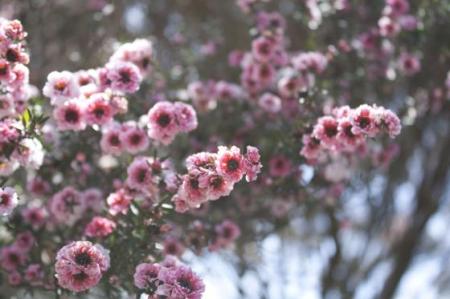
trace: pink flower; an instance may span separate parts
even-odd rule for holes
[[[328,62],[326,57],[322,53],[316,52],[304,52],[306,53],[301,53],[296,56],[292,57],[292,63],[295,69],[301,72],[309,71],[314,72],[319,74],[323,72],[327,66]]]
[[[286,26],[286,21],[282,15],[278,12],[274,12],[268,13],[270,12],[261,11],[263,12],[259,12],[256,19],[257,23],[257,27],[259,32],[270,31],[272,31],[278,34],[283,33],[284,30]]]
[[[12,286],[17,286],[21,284],[23,279],[19,272],[18,272],[14,270],[8,273],[8,283]]]
[[[82,195],[82,200],[87,209],[91,210],[95,212],[100,212],[104,206],[104,199],[103,194],[101,190],[97,188],[89,188],[82,192],[81,197]]]
[[[420,60],[415,56],[411,54],[407,53],[402,53],[398,61],[398,66],[400,70],[404,73],[409,76],[411,76],[415,74],[420,71],[421,67]]]
[[[380,120],[381,124],[382,127],[387,129],[387,131],[390,137],[393,138],[400,134],[401,128],[401,124],[400,120],[396,114],[391,111],[391,110],[380,107],[378,110]]]
[[[9,215],[17,205],[18,203],[18,196],[14,189],[10,187],[3,187],[5,188],[0,187],[0,215]]]
[[[27,32],[25,32],[23,27],[20,21],[18,20],[5,20],[2,24],[3,30],[7,38],[11,40],[20,41],[24,39],[27,35]]]
[[[25,280],[31,284],[31,285],[36,286],[41,285],[43,282],[44,276],[44,272],[40,264],[30,264],[25,271]]]
[[[116,227],[116,223],[106,218],[100,217],[94,217],[85,228],[85,235],[92,238],[102,238],[106,237],[112,233],[115,229]]]
[[[0,82],[7,83],[15,79],[15,77],[10,64],[7,60],[3,59],[0,59]]]
[[[103,274],[110,266],[109,252],[100,245],[85,241],[79,241],[70,243],[59,250],[56,257],[55,271],[59,285],[64,288],[76,292],[81,292],[89,289],[98,284]]]
[[[353,150],[365,140],[363,135],[354,133],[353,126],[354,126],[351,120],[347,117],[342,117],[344,118],[339,119],[338,129],[338,133],[337,138],[340,143],[344,148]]]
[[[35,196],[39,196],[47,194],[50,190],[50,185],[48,182],[37,176],[30,180],[27,184],[27,191],[31,193]]]
[[[109,103],[108,103],[106,95],[103,93],[97,93],[92,95],[88,100],[87,106],[85,110],[85,119],[88,125],[92,125],[96,124],[103,125],[111,121],[114,115],[113,110]]]
[[[152,194],[156,192],[155,178],[152,171],[151,164],[153,162],[153,158],[140,157],[133,159],[133,161],[129,166],[127,170],[127,185],[132,188],[147,194]]]
[[[153,47],[151,41],[144,39],[137,39],[131,43],[126,43],[120,46],[115,53],[111,56],[110,61],[119,61],[130,62],[138,67],[142,76],[147,75],[151,70],[151,65],[153,58]]]
[[[43,94],[51,99],[51,105],[59,105],[70,99],[75,98],[79,96],[79,86],[73,74],[67,71],[59,72],[54,71],[49,74],[47,78],[47,82],[43,89]]]
[[[393,16],[397,16],[402,15],[408,12],[409,8],[409,4],[407,0],[386,0],[387,7],[385,13],[388,15]]]
[[[17,269],[18,267],[23,266],[28,258],[28,254],[24,251],[14,245],[9,245],[11,246],[5,246],[1,248],[0,253],[0,263],[3,268],[8,271],[12,271]]]
[[[270,93],[264,93],[259,99],[258,103],[260,107],[264,110],[269,113],[278,113],[282,108],[282,104],[281,99],[277,96]]]
[[[380,34],[385,37],[392,37],[396,35],[400,30],[400,27],[398,23],[394,20],[389,17],[385,16],[384,16],[378,21],[379,31],[380,29]]]
[[[299,92],[306,89],[306,84],[302,78],[298,76],[291,75],[287,75],[287,76],[280,77],[282,78],[278,81],[278,91],[281,96],[286,98],[291,97],[297,97]]]
[[[207,189],[207,198],[210,200],[216,200],[221,197],[229,195],[233,189],[234,183],[217,174],[212,174],[203,177],[201,182],[199,182],[201,186]]]
[[[271,176],[276,177],[283,177],[287,176],[291,173],[292,169],[292,164],[290,160],[286,157],[282,155],[279,155],[272,157],[269,162],[269,171]]]
[[[275,45],[276,47],[275,41],[266,37],[262,36],[252,41],[252,53],[255,58],[259,61],[262,62],[266,62],[270,60],[273,56],[275,52]]]
[[[175,267],[166,268],[160,272],[160,278],[164,283],[163,287],[164,293],[168,298],[175,299],[201,299],[202,295],[204,291],[204,285],[202,281],[190,268],[183,266],[173,266]]]
[[[106,77],[110,84],[110,88],[115,91],[126,93],[133,93],[137,91],[141,82],[142,78],[139,70],[137,66],[132,63],[119,61],[112,61],[106,65]]]
[[[109,207],[109,213],[114,216],[120,214],[127,214],[132,198],[124,189],[120,189],[114,193],[110,194],[107,199],[107,203]]]
[[[14,244],[18,250],[20,250],[24,252],[29,252],[35,244],[35,240],[36,241],[32,233],[28,231],[18,234],[15,240]]]
[[[122,127],[118,124],[113,124],[103,129],[102,136],[100,143],[101,148],[103,152],[110,154],[114,154],[117,155],[121,153],[124,149],[124,145],[121,139],[122,129]]]
[[[210,250],[215,250],[217,249],[226,247],[233,243],[240,235],[241,233],[239,228],[233,221],[226,219],[228,220],[224,220],[221,224],[216,225],[215,228],[216,237],[213,244],[210,246]]]
[[[56,107],[53,112],[53,115],[57,123],[59,130],[73,130],[75,131],[84,130],[86,126],[84,119],[85,112],[83,107],[78,100],[72,100]]]
[[[301,149],[300,154],[310,161],[312,161],[318,158],[320,154],[321,146],[321,140],[311,135],[304,135],[302,139],[303,144],[303,148]]]
[[[336,119],[330,116],[322,116],[318,121],[313,130],[314,137],[320,140],[323,146],[327,147],[331,149],[337,145],[337,141],[336,137],[338,133],[338,123]]]
[[[64,223],[68,225],[72,225],[78,220],[82,217],[86,209],[86,206],[79,191],[72,187],[70,186],[64,188],[64,189],[53,195],[50,204],[50,210],[56,220],[60,223]]]
[[[233,99],[237,100],[243,97],[244,93],[242,89],[239,85],[231,83],[224,81],[218,81],[215,85],[215,92],[218,99],[224,100],[228,100]]]
[[[378,130],[376,127],[376,118],[375,120],[376,115],[375,110],[370,106],[365,104],[360,106],[353,111],[351,115],[351,120],[353,125],[352,132],[355,134],[365,134],[371,137],[375,136],[378,132]]]
[[[244,174],[244,164],[243,157],[240,152],[240,149],[233,145],[231,148],[220,146],[217,155],[216,167],[217,173],[225,177],[225,179],[229,180],[233,182],[236,182],[240,180]]]
[[[162,283],[159,279],[159,274],[161,270],[161,266],[158,264],[141,263],[136,267],[135,272],[133,277],[134,279],[134,284],[137,288],[142,289],[156,289]]]
[[[164,255],[181,256],[183,253],[185,249],[181,242],[176,238],[172,237],[168,237],[164,239],[163,245],[164,249],[163,250]]]
[[[199,152],[201,153],[194,154],[190,156],[186,159],[186,167],[188,170],[190,172],[197,169],[201,168],[206,170],[215,171],[215,162],[217,158],[217,154],[206,152]]]
[[[246,175],[246,181],[248,182],[255,181],[257,178],[257,174],[261,172],[262,165],[260,162],[260,157],[259,150],[255,147],[251,146],[247,146],[244,162],[244,166]]]
[[[166,145],[172,142],[175,136],[178,132],[177,117],[175,110],[173,106],[170,102],[158,102],[149,110],[148,115],[149,122],[148,125],[148,133],[151,138],[161,142]]]
[[[132,154],[135,154],[143,151],[147,149],[149,145],[149,140],[147,135],[145,131],[135,125],[130,125],[125,127],[120,134],[120,139],[123,146],[126,151]]]
[[[38,229],[44,225],[46,220],[47,214],[45,209],[40,207],[31,207],[22,210],[22,216],[27,224],[31,225],[34,229]]]
[[[10,94],[6,94],[4,95],[0,95],[0,118],[2,118],[14,115],[16,112],[14,104],[14,100],[12,96]]]
[[[197,128],[198,124],[197,117],[196,113],[192,106],[181,102],[176,102],[173,104],[177,125],[178,123],[178,129],[183,132],[189,132]]]
[[[197,170],[196,173],[192,173],[187,175],[184,175],[182,179],[182,183],[178,193],[178,200],[184,199],[189,206],[193,208],[197,208],[208,199],[206,197],[208,190],[200,185],[199,176]]]

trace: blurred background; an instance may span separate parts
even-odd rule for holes
[[[317,169],[304,163],[298,155],[301,144],[293,132],[286,131],[286,137],[275,129],[267,136],[270,150],[283,152],[291,160],[300,177],[283,184],[274,183],[266,193],[241,198],[231,204],[244,206],[236,220],[241,228],[242,234],[234,248],[225,252],[196,255],[188,251],[183,257],[206,281],[205,299],[264,298],[268,299],[331,298],[450,298],[450,183],[449,176],[450,154],[450,108],[446,80],[450,65],[450,1],[416,0],[411,2],[411,13],[419,18],[420,26],[418,30],[393,42],[393,47],[407,48],[421,56],[422,71],[411,80],[394,75],[371,78],[370,68],[387,68],[380,59],[374,63],[368,59],[350,56],[337,62],[324,78],[327,96],[315,96],[317,106],[329,105],[329,97],[337,99],[344,93],[351,94],[346,101],[353,106],[368,102],[394,108],[402,118],[403,130],[396,142],[398,149],[394,159],[383,167],[373,167],[366,161],[361,161],[344,183],[330,183],[317,179]],[[231,0],[77,0],[0,0],[0,16],[11,19],[19,18],[28,32],[28,45],[31,56],[30,71],[31,83],[41,89],[49,72],[95,68],[106,61],[118,44],[140,38],[150,38],[154,43],[158,65],[153,80],[164,78],[168,97],[174,97],[191,82],[198,80],[224,80],[239,83],[239,73],[228,66],[228,54],[235,49],[250,50],[253,21]],[[288,20],[287,34],[290,50],[325,50],[343,40],[349,41],[376,24],[385,1],[361,0],[348,1],[352,9],[343,12],[335,6],[342,1],[273,0],[262,4],[261,10],[278,11]],[[207,145],[215,130],[225,131],[230,141],[239,129],[230,124],[217,122],[222,116],[213,111],[200,115],[199,125],[207,123],[210,128],[196,133],[200,144]],[[138,100],[150,107],[153,95],[150,87],[140,92]],[[311,9],[311,2],[316,3],[315,15]],[[5,288],[1,293],[10,294]]]

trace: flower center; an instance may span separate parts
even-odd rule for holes
[[[344,129],[344,132],[347,137],[351,138],[355,137],[355,136],[352,131],[352,127],[351,125],[347,125]]]
[[[125,71],[121,71],[120,73],[120,77],[122,82],[127,83],[131,82],[131,77],[129,72]]]
[[[193,289],[191,282],[185,278],[179,278],[177,281],[180,286],[186,289],[191,290]]]
[[[119,135],[112,135],[109,139],[110,144],[114,146],[116,146],[120,145],[120,140],[118,136]]]
[[[329,138],[334,137],[337,133],[337,126],[333,125],[327,125],[325,128],[325,133]]]
[[[360,127],[364,129],[364,128],[368,127],[370,123],[370,119],[367,117],[360,117],[358,122]]]
[[[138,182],[143,183],[145,180],[147,176],[147,170],[143,168],[141,169],[139,169],[137,173],[137,178]]]
[[[132,134],[130,138],[130,143],[134,145],[136,145],[140,143],[142,138],[141,139],[141,135],[137,134]]]
[[[3,205],[8,205],[10,200],[10,196],[7,194],[2,194],[0,198],[1,200],[0,204],[1,203]]]
[[[171,119],[169,115],[167,114],[161,114],[158,118],[157,123],[158,121],[158,123],[161,127],[165,127],[169,125],[171,121]]]
[[[80,252],[82,253],[77,254],[75,258],[75,262],[80,265],[85,266],[87,266],[91,264],[92,262],[92,260],[89,254],[85,252]]]
[[[54,85],[54,88],[59,91],[61,92],[66,88],[67,84],[65,81],[61,80],[57,81]]]
[[[70,123],[74,123],[78,122],[79,118],[79,112],[73,109],[70,109],[65,112],[65,120]]]
[[[73,276],[74,280],[79,282],[83,281],[88,278],[88,275],[83,272],[79,272],[81,273],[78,273],[74,275]]]
[[[19,56],[17,52],[18,51],[16,51],[12,49],[8,49],[6,55],[6,59],[11,62],[15,62],[18,61]]]
[[[238,161],[234,159],[230,159],[232,160],[228,161],[227,165],[227,169],[231,171],[234,171],[238,169],[239,167],[239,161]]]

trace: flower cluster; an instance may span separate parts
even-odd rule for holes
[[[55,270],[59,285],[69,290],[76,292],[82,292],[98,284],[104,272],[107,271],[110,266],[109,252],[100,245],[85,241],[79,241],[77,242],[73,242],[65,246],[58,251],[56,258]]]
[[[319,118],[314,126],[311,134],[304,135],[303,140],[304,145],[300,153],[305,158],[312,161],[316,160],[325,149],[332,152],[353,152],[365,144],[367,137],[372,138],[383,132],[387,132],[392,139],[399,134],[401,130],[401,122],[395,113],[390,110],[383,107],[371,106],[364,104],[355,109],[345,106],[333,109],[332,114]]]
[[[257,148],[250,146],[247,147],[247,152],[245,155],[241,154],[240,149],[235,146],[229,147],[220,146],[217,153],[203,152],[189,156],[186,160],[187,174],[183,175],[181,185],[177,193],[172,199],[178,212],[185,212],[192,208],[197,208],[202,204],[210,200],[216,200],[221,197],[229,195],[233,188],[235,183],[239,182],[245,175],[247,181],[251,181],[256,180],[257,175],[261,169],[260,156]]]
[[[201,299],[204,291],[204,284],[200,277],[189,268],[181,264],[174,257],[167,257],[161,264],[141,263],[136,268],[134,276],[134,283],[137,288],[142,290],[147,294],[151,296],[156,295],[167,298],[176,299]]]
[[[127,43],[121,46],[111,57],[106,65],[100,68],[80,71],[73,73],[66,71],[59,72],[55,71],[49,74],[42,93],[51,99],[51,103],[54,107],[53,116],[59,130],[83,130],[88,126],[106,126],[111,124],[115,115],[125,113],[128,107],[125,95],[135,93],[139,88],[141,81],[150,71],[153,53],[151,41],[143,40],[137,40],[132,43]]]
[[[190,105],[180,102],[171,103],[169,102],[165,101],[156,103],[148,112],[148,135],[152,138],[166,145],[172,142],[176,135],[180,132],[187,133],[197,128],[198,123],[195,110]]]
[[[24,113],[27,107],[27,103],[34,93],[34,89],[29,84],[29,70],[27,66],[29,59],[25,46],[25,38],[27,34],[24,30],[20,21],[16,20],[11,21],[0,18],[0,176],[7,176],[11,174],[20,166],[36,169],[43,163],[44,154],[42,145],[37,138],[33,137],[33,132],[28,132],[27,123],[18,119],[21,114]]]
[[[88,189],[82,192],[71,186],[68,186],[54,194],[49,203],[49,210],[56,223],[71,226],[83,217],[85,212],[90,210],[95,211],[99,211],[102,206],[103,199],[101,191],[95,188]]]
[[[36,241],[33,235],[29,230],[16,235],[13,243],[9,245],[2,247],[0,253],[0,265],[8,273],[8,281],[11,285],[16,286],[25,283],[35,287],[44,287],[49,286],[49,281],[46,281],[44,270],[42,265],[37,263],[30,263],[30,257],[32,249],[36,246]]]

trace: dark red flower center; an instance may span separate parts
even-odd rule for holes
[[[83,272],[79,272],[81,273],[78,273],[74,275],[73,276],[74,280],[80,282],[81,282],[87,279],[88,277],[89,276],[85,273]]]
[[[234,171],[238,169],[240,165],[239,161],[238,161],[235,159],[230,159],[227,163],[227,169],[230,171]]]
[[[19,58],[19,55],[17,51],[13,49],[8,49],[6,53],[6,59],[10,62],[17,62]]]
[[[337,125],[335,124],[326,124],[324,130],[325,128],[325,133],[329,138],[333,137],[337,134],[338,130],[337,129]]]
[[[9,259],[13,264],[18,264],[19,262],[19,256],[15,253],[11,253],[10,252]]]
[[[189,183],[191,187],[191,188],[195,189],[199,189],[199,183],[198,179],[194,178],[191,178],[189,181]]]
[[[193,287],[191,281],[186,278],[182,277],[183,278],[179,278],[177,281],[180,286],[191,291],[193,290]]]
[[[150,63],[150,59],[146,57],[147,58],[143,58],[142,61],[142,65],[144,69],[146,69]]]
[[[125,83],[127,83],[131,82],[131,76],[129,72],[124,70],[120,72],[120,80]]]
[[[75,257],[75,262],[79,265],[83,266],[87,266],[91,264],[92,263],[92,259],[90,255],[86,252],[80,252],[82,253],[78,253]]]
[[[142,139],[142,136],[141,135],[136,133],[137,134],[132,134],[129,139],[130,143],[134,145],[136,145],[140,143]]]
[[[109,139],[109,143],[114,146],[116,146],[120,145],[120,140],[118,135],[111,135]]]
[[[69,109],[65,111],[64,117],[67,122],[72,123],[77,123],[79,120],[80,116],[78,111],[74,109]]]
[[[171,119],[170,115],[164,113],[158,116],[157,122],[161,127],[165,127],[169,125],[171,121]]]
[[[223,234],[222,234],[224,238],[228,239],[231,238],[232,234],[232,230],[228,227],[225,227],[223,231]]]
[[[359,117],[358,121],[358,125],[362,128],[367,128],[370,124],[370,118],[365,116],[360,116],[362,117]]]
[[[96,107],[93,112],[96,118],[100,119],[101,118],[105,115],[105,111],[103,107]]]
[[[355,137],[355,136],[352,131],[352,125],[348,125],[344,128],[344,132],[347,137],[351,138]]]
[[[136,177],[138,182],[143,183],[145,180],[147,176],[147,169],[143,168],[142,168],[138,170],[137,173]]]
[[[219,176],[217,176],[212,179],[211,184],[214,189],[218,189],[222,187],[224,182],[223,178]]]
[[[8,205],[10,200],[10,196],[7,194],[2,194],[0,198],[1,200],[1,204],[6,205]]]

